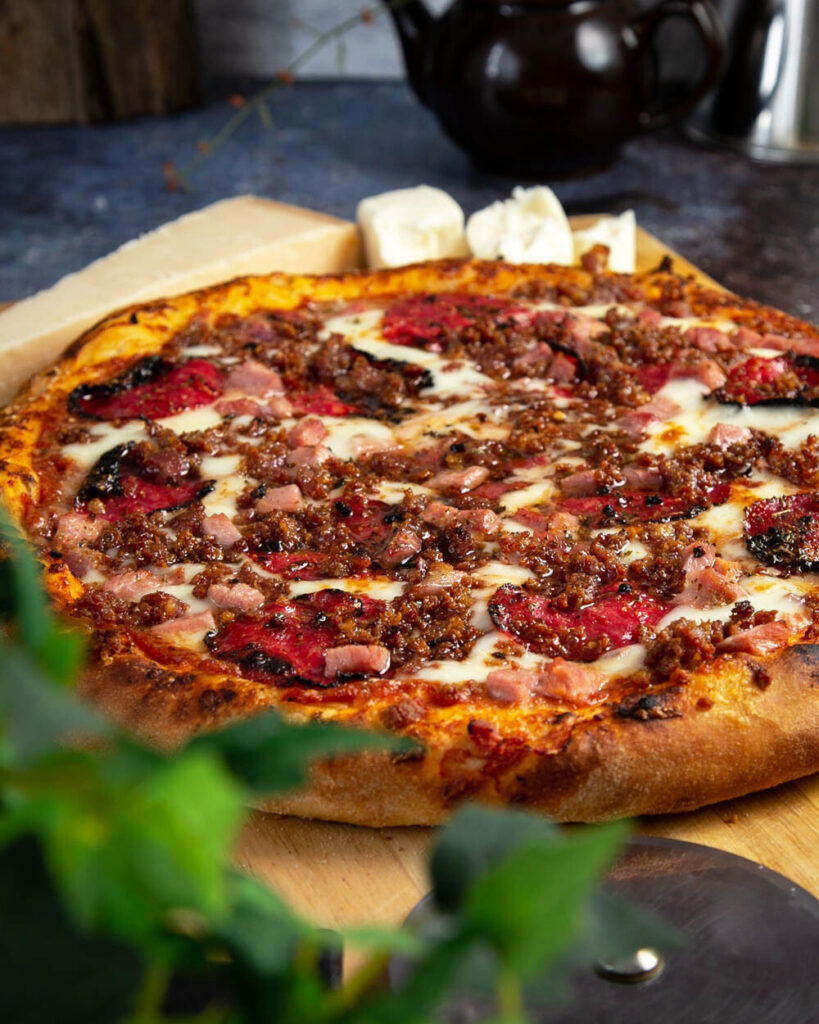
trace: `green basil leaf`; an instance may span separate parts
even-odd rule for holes
[[[68,736],[75,733],[99,737],[109,735],[113,729],[104,718],[85,705],[69,690],[56,686],[43,677],[39,666],[29,654],[16,646],[0,641],[0,710],[8,756],[18,765],[29,764],[49,751],[60,748]]]
[[[436,842],[431,859],[430,872],[436,906],[443,910],[454,911],[458,909],[472,886],[489,868],[525,843],[534,842],[545,847],[560,842],[560,835],[556,827],[542,817],[522,811],[498,809],[473,805],[461,809],[443,829]]]
[[[229,857],[244,810],[243,792],[218,761],[202,751],[182,753],[158,766],[137,784],[116,785],[117,769],[101,762],[111,778],[101,778],[98,790],[68,794],[54,811],[45,835],[48,857],[71,909],[84,927],[99,927],[137,941],[161,928],[168,912],[180,907],[192,909],[211,919],[227,912],[228,900],[223,866]]]
[[[15,623],[17,639],[25,649],[36,655],[42,646],[43,641],[53,622],[53,617],[40,584],[41,569],[28,545],[4,508],[0,505],[0,546],[6,549],[8,557],[0,561],[0,592],[4,593],[0,612]]]
[[[586,919],[587,903],[593,887],[625,838],[627,826],[617,823],[574,831],[562,838],[561,842],[528,840],[497,863],[475,882],[464,901],[462,913],[467,922],[496,947],[506,966],[524,975],[547,966],[571,944]]]

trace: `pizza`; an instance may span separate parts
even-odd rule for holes
[[[40,551],[48,589],[60,611],[87,631],[92,655],[81,684],[90,699],[155,743],[172,746],[201,730],[273,707],[296,723],[319,719],[408,737],[402,753],[370,752],[322,761],[304,791],[267,806],[288,813],[373,825],[435,823],[464,798],[529,805],[563,821],[687,810],[819,769],[819,329],[676,274],[668,259],[652,272],[631,276],[608,273],[600,247],[575,268],[455,260],[337,276],[255,276],[118,312],[79,338],[58,363],[32,381],[0,420],[0,484],[13,516]]]

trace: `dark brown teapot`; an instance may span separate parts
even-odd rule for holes
[[[420,100],[435,112],[447,134],[482,166],[497,173],[525,176],[573,174],[605,165],[616,157],[620,144],[635,135],[670,123],[684,115],[710,87],[720,67],[722,39],[720,22],[708,0],[664,0],[651,9],[641,11],[633,0],[456,0],[440,17],[434,17],[421,0],[395,0],[386,5],[399,33],[409,79]],[[656,39],[659,26],[671,18],[687,18],[695,23],[706,57],[704,74],[668,107],[659,104]]]

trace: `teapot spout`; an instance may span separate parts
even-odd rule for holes
[[[421,102],[426,104],[426,79],[425,56],[428,51],[433,26],[435,19],[422,0],[382,0],[383,5],[391,17],[399,36],[406,69],[411,86]]]

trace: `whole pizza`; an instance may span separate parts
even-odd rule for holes
[[[92,699],[157,743],[176,744],[198,730],[272,707],[298,722],[318,718],[409,737],[406,752],[350,755],[317,765],[308,790],[270,806],[303,815],[376,825],[438,822],[463,798],[526,804],[566,821],[690,809],[819,769],[819,355],[819,329],[676,275],[668,261],[647,275],[611,275],[598,248],[577,268],[455,261],[331,277],[256,276],[117,313],[80,338],[56,366],[36,378],[0,420],[0,484],[14,517],[41,552],[48,587],[60,611],[87,630],[93,653],[82,684]]]

